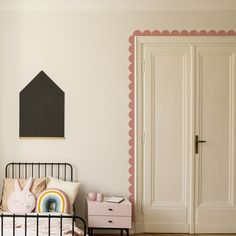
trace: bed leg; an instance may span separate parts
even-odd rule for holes
[[[3,236],[3,214],[1,214],[1,235]]]
[[[87,232],[87,229],[85,221],[83,219],[82,223],[83,221],[84,230],[83,228],[84,232],[84,236],[86,236]]]
[[[49,213],[48,222],[48,236],[50,236],[50,232],[51,222],[51,215]]]
[[[37,213],[36,220],[36,236],[39,236],[39,217]]]
[[[73,215],[72,222],[72,236],[74,236],[74,225],[75,217]]]
[[[13,236],[15,236],[15,214],[13,214]]]
[[[62,236],[62,213],[60,216],[60,236]]]
[[[27,214],[25,214],[25,236],[27,236]]]

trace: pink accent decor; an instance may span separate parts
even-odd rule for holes
[[[100,202],[103,202],[103,199],[104,197],[102,193],[97,193],[97,197],[96,200]]]
[[[130,63],[128,69],[129,67],[129,91],[130,89],[129,96],[129,138],[129,162],[130,166],[129,171],[130,176],[129,177],[129,184],[130,182],[129,190],[130,194],[129,199],[134,206],[134,181],[135,175],[134,177],[135,155],[135,128],[134,124],[135,122],[135,118],[134,114],[135,114],[134,108],[135,100],[135,92],[134,65],[134,40],[136,36],[174,36],[172,37],[181,36],[236,36],[236,31],[232,30],[227,31],[223,30],[216,31],[214,30],[207,31],[203,30],[198,31],[194,30],[189,31],[185,30],[179,31],[175,30],[171,31],[165,30],[161,31],[157,30],[151,31],[147,30],[143,31],[137,30],[129,37],[129,44],[130,42],[129,50],[130,54],[128,59]]]
[[[95,192],[90,192],[88,195],[88,200],[95,201],[96,201],[97,197],[97,193]]]
[[[105,197],[105,201],[101,202],[95,201],[91,201],[87,200],[88,204],[88,209],[89,215],[102,216],[131,216],[131,205],[129,201],[125,200],[120,203],[114,203],[106,202],[106,198],[108,197]]]
[[[32,212],[35,207],[36,203],[36,201],[35,197],[30,191],[30,189],[32,185],[33,180],[31,177],[27,182],[23,190],[22,191],[18,179],[15,180],[15,191],[11,193],[8,199],[8,208],[10,212],[17,214],[26,214]]]
[[[103,228],[131,228],[131,209],[132,211],[131,203],[127,200],[126,199],[120,203],[119,204],[107,202],[106,201],[107,198],[105,197],[103,202],[95,201],[91,201],[87,200],[88,210],[88,227]]]
[[[89,216],[90,223],[90,227],[100,228],[98,227],[105,228],[131,228],[131,217],[122,216],[122,217],[117,216],[113,216],[112,218],[108,216]]]

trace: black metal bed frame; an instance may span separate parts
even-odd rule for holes
[[[36,162],[13,162],[6,165],[5,172],[5,177],[8,178],[29,178],[27,177],[37,178],[50,176],[65,180],[73,181],[73,168],[71,164],[67,163],[56,163],[50,162],[52,163],[44,162],[46,163]],[[49,215],[51,214],[45,215],[32,215],[4,214],[0,214],[1,222],[1,236],[4,236],[4,218],[12,218],[13,225],[12,232],[12,236],[17,236],[15,233],[16,230],[15,223],[16,218],[24,218],[25,232],[25,236],[27,236],[27,220],[31,218],[36,218],[36,235],[39,236],[39,220],[43,218],[48,218],[48,236],[52,235],[51,234],[51,229],[50,225],[51,223],[51,219],[57,218],[60,219],[60,234],[57,236],[63,236],[63,219],[68,218],[72,220],[72,236],[76,235],[74,231],[75,221],[77,220],[81,221],[83,225],[83,235],[86,235],[87,229],[86,222],[82,217],[74,215]]]
[[[7,164],[5,170],[5,177],[7,178],[11,177],[12,178],[19,178],[19,179],[23,176],[24,178],[33,177],[37,177],[37,178],[50,176],[59,178],[60,179],[68,180],[67,176],[67,172],[69,168],[69,179],[72,183],[73,179],[73,168],[71,164],[67,163],[56,163],[50,162],[52,163],[44,162],[46,163],[36,162],[13,162]],[[64,174],[62,178],[61,167],[63,168]],[[47,175],[48,171],[49,169],[49,175]],[[30,176],[29,174],[29,170],[31,174]]]

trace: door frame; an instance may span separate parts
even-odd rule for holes
[[[236,36],[236,31],[231,30],[227,31],[222,30],[218,31],[211,30],[207,31],[203,30],[199,31],[194,30],[190,31],[185,30],[181,31],[174,30],[170,31],[165,30],[161,31],[156,30],[151,32],[151,31],[146,30],[142,32],[137,29],[129,38],[130,47],[129,48],[130,53],[129,58],[130,63],[129,68],[130,73],[129,78],[130,83],[129,88],[130,91],[129,96],[130,101],[129,104],[130,111],[129,112],[129,159],[130,166],[129,171],[130,175],[129,180],[130,185],[129,189],[130,195],[130,199],[133,204],[134,209],[133,214],[135,222],[135,232],[144,232],[143,221],[142,203],[143,177],[143,171],[142,167],[143,163],[143,143],[145,138],[145,134],[143,128],[143,90],[142,71],[145,67],[145,63],[143,63],[141,52],[142,48],[145,43],[151,43],[153,36],[162,36],[158,39],[165,43],[167,38],[170,43],[173,38],[181,43],[181,39],[188,37],[190,44],[194,42],[198,43],[200,37],[204,40],[205,36],[211,36],[214,42],[221,43],[223,40],[222,36],[227,36],[227,40],[231,38],[235,41],[235,37],[228,37],[231,36]],[[195,181],[194,183],[195,175],[195,155],[194,151],[195,121],[195,72],[191,67],[191,93],[192,97],[191,102],[191,128],[192,144],[190,148],[192,155],[190,162],[190,182],[189,190],[190,188],[189,199],[189,217],[190,226],[189,231],[191,234],[195,233],[195,196]],[[191,46],[191,54],[194,55],[194,47]],[[193,56],[191,60],[195,60]]]

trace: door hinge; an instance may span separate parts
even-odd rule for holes
[[[143,131],[142,138],[142,143],[145,144],[146,140],[146,131]]]
[[[142,62],[142,73],[145,73],[146,67],[146,63],[144,59]]]

